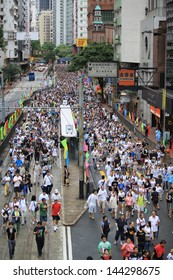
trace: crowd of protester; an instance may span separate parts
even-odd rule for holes
[[[90,151],[93,165],[96,172],[104,169],[104,173],[98,183],[98,187],[88,198],[87,202],[90,220],[94,220],[98,208],[103,218],[100,226],[101,236],[101,241],[98,246],[99,255],[103,259],[112,259],[112,246],[108,239],[111,221],[105,213],[105,209],[109,211],[116,224],[114,246],[120,241],[122,255],[122,259],[163,259],[166,240],[159,240],[159,229],[163,226],[160,222],[159,211],[162,211],[162,200],[166,198],[168,219],[172,219],[173,199],[173,163],[166,164],[164,146],[158,142],[156,149],[150,150],[146,139],[134,139],[130,131],[126,130],[115,114],[111,115],[100,102],[94,91],[92,82],[84,82],[84,139]],[[47,213],[49,208],[52,207],[52,216],[55,216],[53,207],[61,198],[58,194],[58,190],[53,194],[53,183],[54,179],[51,173],[52,165],[57,163],[60,144],[59,133],[59,120],[60,106],[65,98],[73,111],[76,128],[79,121],[78,106],[78,76],[74,73],[68,73],[62,70],[58,72],[57,84],[54,88],[42,90],[33,95],[30,107],[25,109],[24,118],[21,124],[16,127],[15,135],[10,144],[10,163],[6,174],[3,179],[5,197],[9,196],[11,191],[14,194],[11,201],[5,204],[1,212],[4,229],[8,237],[13,239],[9,243],[10,259],[14,253],[16,234],[19,230],[20,226],[24,226],[27,221],[25,212],[30,211],[31,217],[30,222],[36,226],[34,230],[39,254],[41,256],[44,243],[42,239],[39,244],[38,229],[46,234]],[[59,216],[53,218],[53,230],[57,232]],[[152,211],[148,220],[145,219],[150,203]],[[40,195],[38,198],[33,190],[40,185]],[[173,259],[172,250],[167,258]],[[54,201],[53,205],[49,203],[50,199]],[[14,234],[10,235],[12,226]],[[60,211],[60,206],[54,207]],[[133,221],[136,216],[136,222]]]

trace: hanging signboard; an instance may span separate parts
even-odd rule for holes
[[[88,76],[91,77],[117,77],[117,63],[107,62],[89,62],[88,65]]]

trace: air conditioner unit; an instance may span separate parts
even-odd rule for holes
[[[119,40],[119,35],[115,35],[115,40]]]

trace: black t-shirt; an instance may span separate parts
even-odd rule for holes
[[[138,243],[141,243],[145,242],[145,232],[143,231],[138,231],[136,237],[137,235],[138,241]]]
[[[135,227],[128,227],[127,230],[126,235],[126,239],[129,238],[130,238],[133,243],[134,243],[134,236],[136,232],[136,231]]]
[[[157,204],[158,203],[159,193],[156,191],[155,191],[151,193],[151,199],[154,204]]]
[[[125,219],[121,220],[123,219],[118,218],[116,221],[119,231],[124,231],[124,226],[128,224],[127,223]]]
[[[8,228],[7,228],[6,232],[8,237],[8,240],[15,240],[15,236],[16,230],[14,227],[12,229]]]
[[[37,225],[34,229],[34,233],[36,233],[36,239],[44,239],[45,227],[43,226],[39,227]]]

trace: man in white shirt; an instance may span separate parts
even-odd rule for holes
[[[106,190],[103,185],[102,187],[101,185],[101,187],[98,193],[98,202],[100,209],[100,213],[101,211],[104,215],[105,213],[105,206],[108,195]]]
[[[152,238],[153,240],[158,239],[159,228],[160,222],[160,218],[157,216],[155,211],[152,211],[152,214],[149,218],[150,223],[151,221],[151,230],[153,235]]]
[[[61,196],[57,188],[56,190],[55,188],[54,193],[52,193],[51,198],[52,201],[58,200],[59,202],[61,200]]]
[[[46,192],[43,190],[44,191],[40,194],[39,199],[40,204],[41,203],[43,198],[47,199],[46,200],[47,203],[49,201],[49,197],[47,193],[46,195]]]

